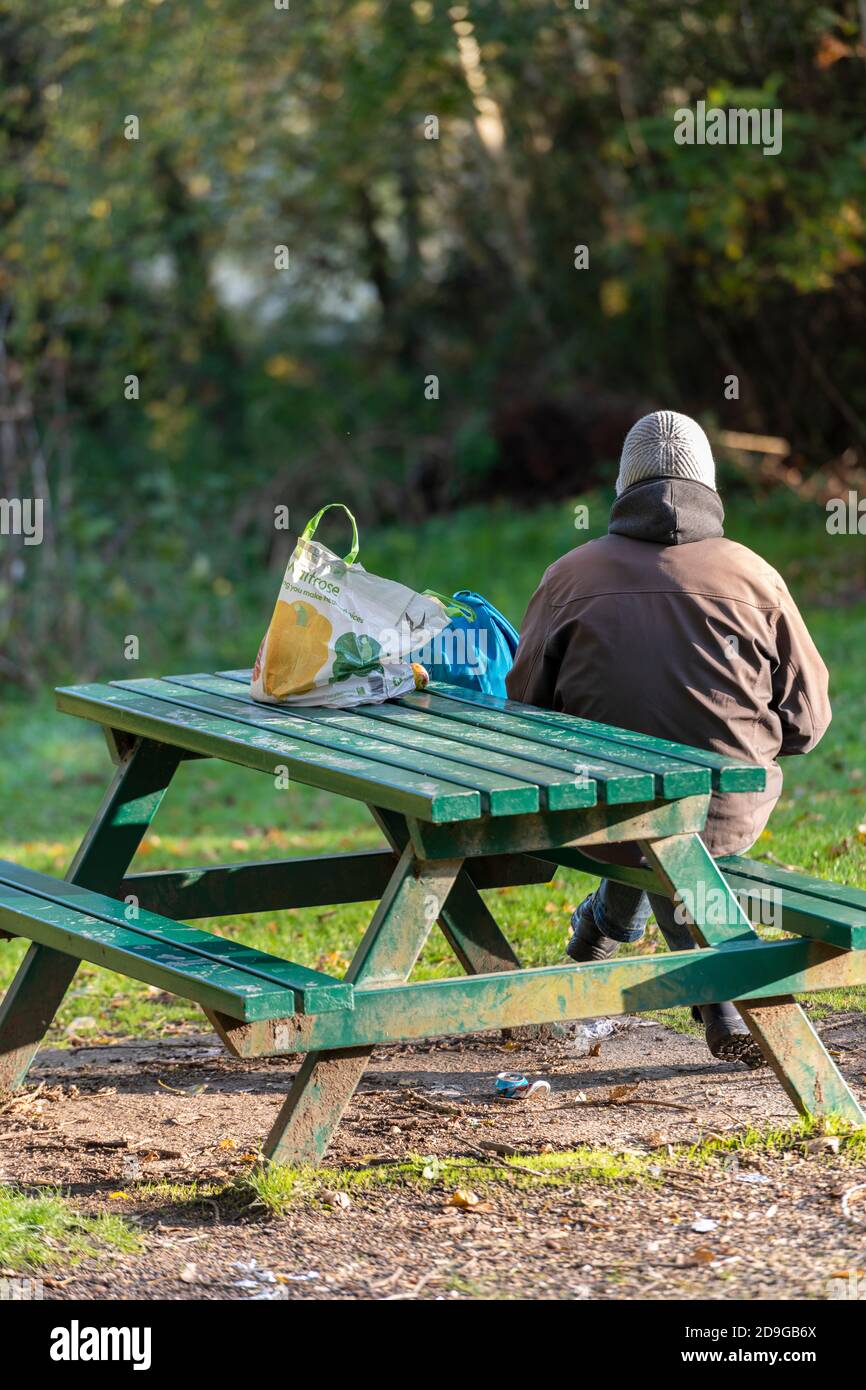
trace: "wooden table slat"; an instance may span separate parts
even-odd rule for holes
[[[507,776],[540,788],[542,809],[565,809],[593,803],[578,791],[584,779],[598,780],[600,799],[627,800],[650,799],[655,792],[651,775],[626,773],[614,764],[573,759],[563,754],[556,755],[538,745],[481,729],[476,730],[452,720],[445,722],[425,713],[406,710],[389,701],[382,705],[364,705],[351,710],[284,708],[282,713],[377,736],[405,747],[441,752],[472,768],[499,769]],[[240,684],[202,673],[173,678],[173,683],[223,696],[255,710],[263,709]]]
[[[285,765],[290,779],[436,823],[443,823],[478,818],[482,812],[479,792],[461,788],[437,778],[323,748],[282,733],[275,734],[138,695],[119,686],[93,685],[57,689],[57,708],[139,736],[270,773]]]
[[[327,715],[328,711],[289,709],[252,702],[248,704],[168,680],[139,679],[114,683],[120,688],[161,700],[175,708],[184,708],[222,716],[245,727],[283,733],[308,744],[342,753],[346,752],[370,762],[376,766],[400,767],[419,774],[431,774],[461,790],[478,791],[483,812],[495,815],[531,812],[539,808],[539,789],[488,769],[463,765],[428,748],[420,759],[412,750],[376,736],[370,737],[363,727],[346,728],[316,716]]]
[[[764,767],[709,750],[698,749],[669,740],[596,722],[573,715],[551,711],[457,687],[432,682],[428,692],[453,701],[489,710],[512,714],[569,731],[576,729],[585,731],[593,737],[631,748],[641,748],[685,763],[709,768],[713,776],[713,790],[729,791],[763,790],[767,778]],[[418,697],[411,695],[404,698],[411,704]],[[243,674],[235,671],[234,678]]]
[[[428,691],[411,693],[382,705],[365,707],[370,717],[389,718],[399,709],[428,714],[437,721],[436,727],[443,736],[452,737],[457,723],[471,730],[474,743],[485,733],[501,738],[501,747],[512,747],[519,738],[522,753],[552,767],[582,767],[599,782],[599,799],[617,803],[656,796],[669,797],[696,794],[711,788],[712,774],[708,767],[698,764],[699,753],[688,762],[661,752],[594,736],[595,724],[570,717],[551,725],[530,720],[535,708],[508,702],[508,710],[469,707],[468,713],[457,698],[458,688],[432,685]],[[249,686],[249,672],[238,670],[219,673],[238,688]],[[653,777],[653,785],[648,795],[634,783],[619,784],[615,778]],[[443,699],[446,691],[456,696],[450,705]]]
[[[401,698],[399,703],[407,708],[430,711],[443,721],[456,721],[486,728],[538,742],[540,746],[571,750],[575,757],[602,758],[622,773],[649,773],[654,779],[654,795],[669,798],[702,793],[711,789],[710,769],[689,765],[646,750],[610,742],[604,743],[580,731],[540,724],[515,713],[472,706],[457,700],[448,700],[431,690],[415,693]]]

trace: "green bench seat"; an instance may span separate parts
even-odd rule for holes
[[[0,859],[0,929],[8,935],[23,938],[158,987],[243,1022],[353,1008],[353,985],[217,935]]]
[[[786,931],[818,940],[849,950],[866,948],[866,891],[829,882],[743,856],[726,856],[717,861],[731,888],[743,902],[747,914],[750,904],[759,909],[762,894],[781,908],[781,925]]]
[[[721,856],[717,862],[730,888],[737,896],[745,913],[756,925],[767,924],[767,908],[778,909],[772,920],[785,931],[847,950],[866,948],[866,891],[829,882],[744,856]],[[539,859],[637,886],[648,892],[670,896],[651,869],[605,864],[574,848],[564,848],[560,850],[538,852]]]

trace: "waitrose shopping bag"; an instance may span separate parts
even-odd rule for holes
[[[450,621],[441,600],[369,573],[356,561],[359,545],[354,515],[340,502],[325,506],[308,522],[289,561],[267,633],[262,642],[252,674],[251,693],[255,700],[273,704],[340,707],[382,702],[426,683],[426,673],[409,659],[412,651],[435,637]],[[352,549],[342,559],[313,537],[322,515],[332,507],[342,507],[352,524]]]

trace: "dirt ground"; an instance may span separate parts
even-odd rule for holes
[[[0,1116],[0,1182],[61,1185],[85,1211],[108,1209],[141,1222],[143,1252],[50,1274],[45,1295],[52,1298],[269,1299],[399,1298],[826,1299],[839,1276],[866,1268],[866,1202],[844,1197],[866,1174],[828,1149],[768,1154],[750,1150],[701,1167],[664,1162],[665,1146],[792,1120],[793,1112],[773,1073],[713,1062],[701,1041],[637,1019],[627,1030],[604,1043],[598,1057],[570,1058],[555,1041],[503,1042],[500,1035],[378,1049],[326,1161],[342,1169],[419,1155],[490,1158],[514,1150],[527,1186],[506,1179],[484,1189],[477,1210],[459,1210],[438,1182],[382,1183],[350,1194],[347,1208],[299,1198],[285,1216],[226,1202],[210,1193],[249,1169],[294,1071],[283,1059],[242,1063],[228,1058],[214,1037],[194,1033],[153,1044],[106,1044],[42,1052],[27,1088]],[[651,1176],[607,1184],[584,1175],[564,1187],[532,1183],[532,1156],[586,1144],[623,1153],[663,1153]],[[866,1016],[836,1016],[819,1026],[856,1093],[866,1101]],[[551,1094],[537,1102],[497,1099],[494,1078],[505,1069],[548,1080]]]

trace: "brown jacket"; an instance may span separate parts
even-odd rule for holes
[[[636,485],[622,494],[611,512],[611,533],[574,549],[549,567],[529,605],[507,689],[513,699],[757,762],[769,770],[765,793],[714,794],[704,839],[714,855],[743,851],[756,840],[780,794],[783,778],[776,757],[808,751],[817,744],[831,720],[827,670],[781,577],[754,552],[723,537],[721,504],[716,493],[700,484],[667,478]]]

